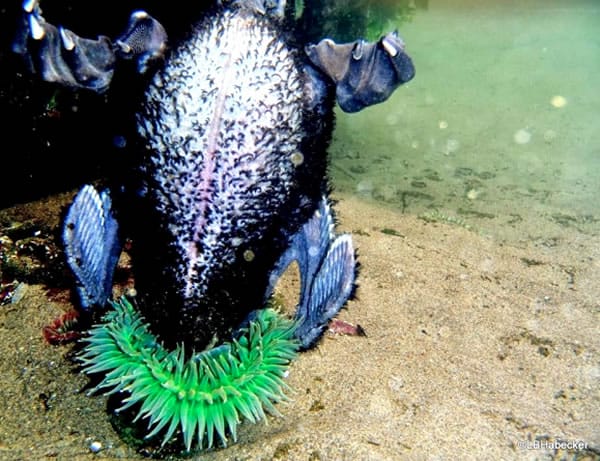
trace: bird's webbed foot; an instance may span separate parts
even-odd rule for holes
[[[293,261],[297,261],[301,279],[300,298],[296,313],[298,324],[295,335],[303,349],[311,348],[322,335],[331,319],[336,315],[353,293],[357,264],[351,238],[349,234],[335,235],[333,231],[334,226],[330,208],[325,197],[312,218],[308,220],[292,238],[288,249],[281,257],[270,276],[270,285],[267,291],[269,297],[278,279]]]
[[[337,44],[332,39],[325,39],[314,45],[306,46],[306,53],[312,64],[329,77],[336,84],[336,96],[339,106],[346,112],[356,112],[368,106],[385,101],[398,86],[409,81],[414,77],[415,71],[411,58],[404,52],[405,47],[404,43],[395,31],[387,34],[377,42],[371,43],[360,40],[351,43]]]
[[[20,24],[13,45],[13,51],[23,56],[31,72],[40,74],[44,81],[55,82],[69,87],[89,89],[101,93],[107,90],[113,77],[115,66],[118,59],[136,59],[139,72],[145,72],[150,61],[162,56],[166,47],[167,37],[163,27],[158,22],[143,11],[137,11],[131,14],[125,33],[113,41],[105,36],[99,36],[96,40],[81,37],[61,26],[57,27],[45,21],[37,0],[25,0],[22,7],[23,11]]]
[[[86,185],[79,191],[68,210],[63,228],[63,239],[67,261],[77,281],[81,307],[86,310],[94,306],[103,306],[111,297],[113,276],[121,250],[121,246],[118,234],[118,224],[113,215],[111,200],[107,191],[98,192],[92,185]]]

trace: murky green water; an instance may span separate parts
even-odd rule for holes
[[[431,0],[426,9],[417,9],[412,21],[398,26],[417,69],[415,79],[397,91],[388,102],[353,115],[338,113],[338,126],[332,150],[332,176],[337,191],[359,195],[404,213],[421,215],[426,218],[451,221],[503,240],[512,241],[552,238],[554,234],[565,231],[596,235],[600,229],[600,93],[598,86],[600,71],[600,1],[549,1],[545,0],[477,2],[437,1]]]

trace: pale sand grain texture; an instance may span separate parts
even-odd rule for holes
[[[338,317],[364,327],[368,337],[327,335],[316,349],[304,353],[292,366],[288,383],[295,389],[292,402],[278,406],[285,418],[270,418],[267,424],[241,426],[238,444],[192,458],[207,460],[288,460],[565,459],[566,451],[547,449],[523,450],[519,441],[583,441],[589,449],[577,452],[578,459],[600,459],[600,238],[570,233],[558,236],[560,244],[550,247],[537,243],[497,244],[492,239],[455,225],[429,222],[342,196],[337,207],[340,231],[352,232],[361,263],[357,296]],[[88,382],[68,359],[72,346],[51,347],[44,342],[40,329],[70,305],[50,301],[40,286],[27,286],[21,302],[0,307],[0,460],[143,459],[122,442],[109,424],[104,397],[87,397],[82,391]],[[103,449],[95,456],[88,449],[91,442],[100,441]]]

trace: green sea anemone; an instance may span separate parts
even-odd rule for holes
[[[265,418],[265,411],[279,415],[273,404],[286,399],[284,391],[290,389],[283,380],[290,362],[296,355],[299,345],[293,337],[295,323],[270,308],[259,310],[247,326],[240,330],[237,339],[210,350],[192,354],[186,360],[183,345],[172,351],[166,350],[149,330],[143,319],[126,298],[121,298],[105,316],[102,323],[92,327],[87,337],[82,340],[86,343],[80,358],[85,373],[104,373],[103,379],[90,393],[101,390],[109,394],[127,392],[119,411],[139,403],[141,407],[134,421],[147,417],[149,432],[145,437],[149,439],[165,429],[162,441],[163,447],[179,427],[187,452],[191,448],[193,440],[197,439],[197,448],[203,448],[205,439],[207,449],[213,446],[217,434],[222,444],[226,446],[228,433],[235,442],[240,415],[253,423]]]

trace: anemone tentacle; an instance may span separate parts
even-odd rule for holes
[[[196,437],[198,448],[202,448],[206,436],[206,449],[215,444],[215,432],[223,445],[227,445],[227,434],[237,441],[237,424],[244,418],[253,423],[265,418],[265,411],[279,415],[273,404],[286,399],[284,391],[290,390],[284,379],[289,363],[296,355],[299,344],[293,337],[295,323],[269,308],[258,311],[254,319],[239,332],[237,339],[210,350],[192,354],[186,361],[183,344],[171,351],[166,350],[149,330],[142,317],[125,297],[111,303],[114,309],[105,315],[103,323],[93,326],[83,340],[86,344],[80,357],[85,374],[104,373],[103,379],[91,392],[101,391],[108,394],[128,392],[118,412],[136,404],[141,404],[135,420],[147,419],[149,431],[145,438],[153,437],[164,430],[162,446],[180,429],[185,447],[189,451]]]

